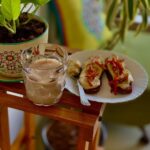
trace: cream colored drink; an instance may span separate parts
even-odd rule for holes
[[[29,68],[29,72],[27,76],[26,74],[25,80],[26,92],[28,98],[32,100],[35,104],[49,105],[56,103],[61,96],[64,88],[64,81],[65,75],[62,64],[60,61],[54,58],[42,58],[38,60],[37,60],[30,64]]]

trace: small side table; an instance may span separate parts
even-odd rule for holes
[[[66,90],[65,89],[63,95],[61,98],[59,103],[55,105],[48,107],[40,107],[35,105],[30,102],[26,96],[25,91],[24,84],[22,83],[0,83],[0,144],[1,150],[11,150],[9,135],[8,109],[8,107],[14,108],[25,112],[24,118],[25,122],[24,121],[25,132],[24,137],[27,144],[26,145],[26,149],[29,150],[33,150],[35,149],[34,142],[35,138],[34,135],[34,131],[32,123],[32,114],[35,114],[49,117],[50,118],[55,120],[67,122],[79,127],[79,134],[77,146],[77,150],[86,150],[84,149],[92,150],[96,150],[97,146],[97,141],[99,137],[100,125],[101,118],[105,107],[104,103],[91,102],[91,106],[90,107],[81,105],[79,97],[72,94]],[[11,93],[12,92],[22,95],[20,95],[16,96]]]

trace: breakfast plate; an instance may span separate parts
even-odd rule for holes
[[[115,52],[103,50],[96,50],[94,51],[83,51],[77,52],[71,55],[69,59],[75,60],[79,60],[82,63],[86,61],[89,57],[95,56],[99,56],[104,59],[115,54],[116,55],[118,55],[122,60],[123,58],[127,67],[130,71],[134,79],[133,83],[132,84],[132,93],[128,94],[120,94],[114,95],[111,91],[108,81],[107,76],[106,78],[105,72],[102,78],[102,85],[99,91],[95,94],[86,94],[88,99],[92,101],[110,103],[117,103],[129,101],[134,100],[142,94],[144,94],[143,93],[147,87],[148,83],[148,76],[145,70],[142,66],[141,64],[125,55]],[[72,93],[78,96],[79,96],[79,94],[77,84],[75,80],[73,79],[67,74],[66,77],[66,83],[65,88],[67,89]]]

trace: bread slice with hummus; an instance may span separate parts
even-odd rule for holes
[[[79,81],[83,88],[85,92],[91,94],[95,93],[99,91],[102,84],[101,80],[103,72],[104,72],[104,66],[103,62],[101,58],[97,56],[93,56],[95,57],[90,57],[82,66],[82,70],[79,77]]]
[[[111,88],[111,93],[112,91],[115,95],[119,93],[122,94],[128,94],[132,92],[132,89],[133,77],[130,71],[126,68],[125,61],[117,56],[115,55],[111,56],[107,58],[106,57],[105,64],[106,72],[109,82],[109,84]]]

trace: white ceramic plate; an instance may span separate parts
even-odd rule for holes
[[[114,94],[110,92],[110,88],[108,82],[108,80],[105,74],[104,75],[102,79],[102,84],[101,88],[99,92],[95,94],[86,94],[89,100],[98,102],[113,103],[125,102],[128,101],[133,100],[140,96],[144,91],[147,87],[148,81],[148,76],[146,72],[142,66],[137,62],[129,57],[119,53],[108,51],[97,50],[95,51],[82,51],[75,53],[70,56],[70,59],[82,61],[80,62],[82,63],[92,56],[100,56],[104,59],[109,56],[113,55],[114,54],[118,55],[119,57],[124,59],[127,67],[133,75],[134,81],[132,85],[133,90],[131,94],[122,94],[114,95]],[[65,87],[71,92],[79,96],[78,88],[76,82],[68,75],[67,74],[66,81],[66,85]]]

